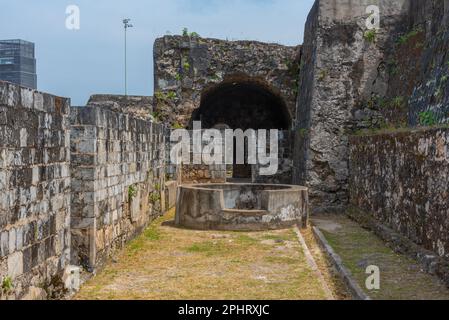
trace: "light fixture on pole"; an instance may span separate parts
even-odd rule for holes
[[[128,28],[132,28],[133,26],[134,25],[130,24],[131,19],[127,18],[123,20],[125,35],[125,40],[124,38],[125,44],[125,96],[129,95],[128,94],[127,85],[127,30]]]

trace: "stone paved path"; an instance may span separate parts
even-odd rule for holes
[[[434,277],[423,272],[418,264],[413,260],[395,253],[384,244],[377,236],[361,227],[343,215],[326,215],[313,217],[313,223],[321,230],[331,246],[342,259],[344,264],[351,272],[361,287],[372,299],[393,300],[423,300],[449,299],[449,290]],[[367,277],[366,268],[372,265],[380,267],[381,279],[380,290],[367,291],[365,284]]]
[[[167,216],[154,222],[143,235],[128,245],[118,256],[115,263],[111,262],[102,272],[85,284],[75,299],[258,299],[325,299],[326,295],[319,281],[307,263],[303,252],[293,229],[268,232],[242,233],[206,231],[202,232],[175,228],[170,224],[175,212],[171,212]],[[329,287],[334,290],[334,284],[330,282]]]

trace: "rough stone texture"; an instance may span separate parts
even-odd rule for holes
[[[308,192],[306,188],[294,186],[253,184],[202,184],[197,185],[180,185],[176,209],[176,225],[203,230],[217,230],[250,231],[281,229],[295,225],[306,226],[308,222],[309,211],[308,202]]]
[[[435,129],[351,138],[350,158],[351,186],[351,204],[373,214],[376,219],[397,231],[417,244],[436,253],[442,257],[449,257],[449,204],[448,200],[449,190],[449,129]]]
[[[156,40],[154,47],[155,73],[155,93],[156,111],[162,119],[185,126],[191,122],[193,112],[199,108],[205,93],[224,83],[251,83],[273,94],[284,102],[291,118],[295,115],[296,86],[298,74],[298,57],[299,47],[287,47],[275,44],[268,44],[252,41],[240,41],[234,42],[212,39],[176,36],[167,36]]]
[[[411,30],[421,30],[421,41],[418,46],[421,50],[421,55],[414,61],[417,66],[420,66],[420,71],[415,78],[406,79],[414,84],[414,89],[410,98],[408,115],[410,124],[415,125],[419,123],[419,114],[422,112],[431,112],[434,116],[436,121],[440,123],[449,123],[449,53],[447,48],[449,47],[449,0],[429,0],[423,1],[415,0],[411,0],[411,8],[409,16],[409,25]]]
[[[293,163],[292,146],[293,143],[292,138],[291,131],[279,131],[278,148],[278,170],[276,174],[266,176],[260,175],[261,165],[243,165],[244,167],[248,166],[248,176],[243,177],[247,182],[273,184],[273,183],[284,184],[290,184],[292,180]],[[215,164],[211,165],[201,164],[193,164],[193,159],[195,158],[193,138],[190,145],[190,158],[191,164],[183,163],[179,168],[180,182],[185,183],[224,183],[235,178],[234,171],[241,170],[241,165],[232,165]],[[220,130],[222,138],[222,140],[215,140],[221,148],[222,154],[218,154],[217,149],[213,154],[221,159],[221,163],[225,163],[225,157],[224,152],[226,149],[226,141],[224,138],[226,135],[224,130]],[[201,151],[205,149],[210,141],[203,140],[201,146]],[[266,142],[269,147],[270,135],[269,130],[267,132]],[[173,148],[179,141],[173,141],[168,148]],[[201,136],[204,137],[205,131],[201,130]],[[190,138],[193,136],[193,131],[189,131]],[[269,149],[267,146],[266,155],[269,156]],[[203,158],[204,157],[200,152],[198,155]],[[242,179],[241,177],[236,179]]]
[[[0,81],[0,284],[8,278],[12,280],[13,288],[9,293],[0,288],[0,298],[23,298],[29,294],[30,287],[40,287],[41,298],[47,295],[51,297],[54,293],[51,288],[51,283],[62,274],[64,269],[70,261],[70,162],[69,123],[68,119],[69,107],[69,100],[10,84]]]
[[[178,184],[177,181],[167,181],[165,184],[165,206],[166,210],[170,210],[176,206],[176,200]]]
[[[355,129],[360,121],[354,113],[359,107],[359,102],[371,97],[375,93],[386,89],[385,81],[378,75],[378,67],[384,54],[383,48],[390,43],[392,34],[407,12],[408,1],[379,1],[382,17],[382,27],[376,36],[375,45],[365,39],[366,8],[373,1],[317,0],[307,20],[304,44],[302,48],[301,66],[295,135],[295,161],[294,184],[308,185],[310,189],[311,203],[314,211],[340,210],[348,203],[348,133]]]
[[[143,229],[151,219],[165,211],[164,181],[165,177],[165,138],[163,126],[97,107],[71,108],[71,145],[72,157],[71,164],[72,186],[72,261],[89,269],[93,269],[101,265],[114,249],[119,248]]]
[[[87,106],[93,107],[98,106],[116,112],[123,113],[131,115],[136,118],[146,120],[153,120],[153,97],[149,96],[135,96],[113,95],[97,94],[91,96],[87,104]]]

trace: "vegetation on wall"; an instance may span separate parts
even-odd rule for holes
[[[374,29],[370,29],[372,30],[367,30],[364,34],[364,39],[369,42],[372,43],[374,43],[376,41],[377,31]]]
[[[130,185],[128,188],[128,195],[130,200],[134,199],[137,196],[138,192],[137,186],[133,185]]]
[[[419,122],[421,126],[428,126],[426,127],[435,126],[437,123],[437,118],[434,112],[430,111],[424,111],[426,112],[421,112],[419,115]]]
[[[198,38],[201,36],[196,32],[189,32],[188,28],[183,28],[182,33],[182,35],[185,37],[194,38]]]

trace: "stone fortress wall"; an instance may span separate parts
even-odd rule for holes
[[[1,296],[11,290],[11,295],[17,298],[32,298],[43,295],[53,296],[54,292],[54,278],[70,264],[70,205],[71,201],[70,168],[70,125],[69,120],[70,100],[42,93],[0,81],[0,264]]]
[[[164,192],[165,176],[165,138],[163,125],[157,124],[134,118],[126,114],[113,112],[100,107],[82,107],[71,109],[71,146],[72,206],[71,210],[72,250],[72,263],[92,269],[103,263],[114,249],[120,248],[142,230],[151,219],[165,212],[165,196]]]
[[[166,158],[165,143],[166,129],[164,125],[144,120],[99,106],[85,107],[70,107],[70,100],[35,91],[0,81],[0,280],[0,299],[48,299],[61,297],[69,289],[76,289],[76,278],[80,271],[73,266],[80,266],[91,272],[100,268],[113,252],[137,235],[154,219],[173,206],[176,181],[167,185],[168,194],[166,196],[165,171]]]
[[[168,164],[167,128],[152,121],[161,121],[174,128],[189,127],[193,120],[201,120],[211,127],[247,128],[254,122],[257,129],[281,128],[291,132],[281,145],[283,163],[279,182],[309,186],[312,212],[341,212],[351,204],[365,210],[376,219],[445,259],[449,258],[447,232],[447,177],[448,147],[447,132],[449,89],[448,17],[449,0],[381,0],[375,1],[317,0],[308,18],[303,46],[291,47],[248,41],[233,42],[200,38],[195,35],[162,37],[155,42],[155,97],[122,97],[109,95],[93,96],[87,108],[70,108],[67,100],[0,82],[0,272],[2,283],[2,297],[53,297],[60,287],[69,263],[80,264],[91,270],[101,266],[110,253],[137,234],[154,217],[164,212],[165,203],[173,204],[177,181],[181,183],[182,171]],[[373,33],[366,30],[366,6],[377,3],[381,12],[381,28]],[[198,171],[202,182],[212,175],[209,168],[188,167],[194,180]],[[165,184],[166,177],[176,181]],[[252,171],[249,179],[257,180]]]

